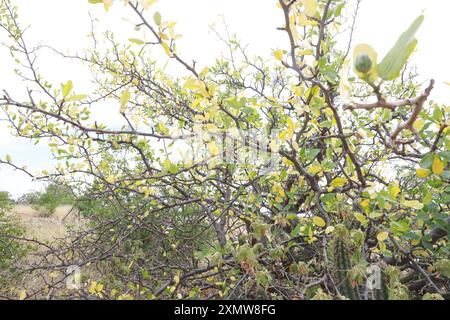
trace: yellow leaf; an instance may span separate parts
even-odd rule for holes
[[[300,25],[305,26],[317,26],[318,24],[318,22],[317,21],[308,19],[306,15],[305,14],[301,12],[298,16],[299,18]]]
[[[52,271],[54,272],[50,272],[49,275],[51,278],[57,278],[58,276],[58,272],[56,271]]]
[[[158,0],[140,0],[141,5],[145,8],[143,9],[148,9],[151,5],[155,3]]]
[[[419,169],[416,169],[416,175],[420,178],[425,178],[431,174],[430,170],[421,168],[417,168]]]
[[[294,132],[294,124],[291,118],[288,118],[287,121],[288,131],[287,129],[287,134],[290,139],[292,139]]]
[[[331,186],[336,187],[342,187],[347,183],[347,179],[345,178],[339,177],[335,179],[331,182]]]
[[[125,111],[126,106],[128,103],[131,97],[130,91],[126,90],[124,92],[123,90],[120,100],[120,113],[124,113]]]
[[[317,12],[317,0],[303,0],[304,10],[305,14],[309,16],[315,16]]]
[[[362,208],[367,208],[369,206],[370,202],[368,199],[365,199],[361,201],[360,204]]]
[[[69,109],[69,114],[72,118],[76,118],[78,114],[79,110],[78,111],[78,106],[76,105],[72,105]]]
[[[136,129],[138,128],[140,121],[140,115],[136,113],[135,113],[132,118],[135,128]]]
[[[175,275],[173,279],[176,285],[177,284],[180,282],[180,279],[178,275]]]
[[[27,124],[20,133],[23,137],[25,135],[29,132],[27,131],[30,131],[33,126],[32,124],[28,122]]]
[[[328,226],[325,230],[326,235],[327,234],[331,233],[336,229],[332,226]]]
[[[443,173],[444,167],[444,163],[443,163],[438,155],[434,155],[432,166],[432,169],[433,173],[439,175]]]
[[[292,90],[293,94],[299,97],[303,96],[304,92],[304,88],[300,86],[296,86],[292,88]]]
[[[107,176],[106,180],[108,183],[113,184],[117,181],[117,178],[113,175],[112,175],[108,177]]]
[[[315,216],[312,218],[312,222],[316,225],[320,227],[324,227],[326,224],[326,222],[321,217]]]
[[[317,165],[311,165],[313,166],[309,167],[308,171],[309,173],[314,175],[315,174],[319,173],[321,170],[322,172],[322,170],[321,166]]]
[[[26,292],[27,291],[23,290],[19,293],[19,300],[24,300],[27,296]]]
[[[6,160],[7,162],[11,162],[12,160],[10,155],[8,153],[6,156]]]
[[[102,283],[98,283],[100,284],[97,284],[96,289],[97,293],[99,293],[103,292],[104,286]]]
[[[200,80],[192,78],[188,78],[185,83],[184,86],[186,88],[202,95],[206,97],[210,95],[209,94],[206,88],[206,86],[204,82]]]
[[[166,42],[162,41],[164,42],[161,42],[161,44],[166,54],[170,57],[172,56],[172,54],[171,50],[169,46]]]
[[[388,233],[384,231],[377,234],[377,240],[381,242],[386,240],[388,237]]]
[[[103,0],[103,4],[104,4],[105,11],[108,11],[111,6],[112,6],[113,2],[113,0]]]
[[[162,121],[159,121],[157,125],[157,128],[158,132],[159,132],[165,135],[169,134],[169,130]]]
[[[62,94],[65,99],[69,94],[73,88],[73,84],[71,80],[69,80],[66,84],[62,85]]]
[[[363,224],[366,224],[367,222],[367,218],[362,214],[358,212],[354,212],[354,216],[357,220]]]
[[[415,246],[419,245],[421,242],[422,238],[420,233],[416,233],[416,235],[420,238],[418,239],[411,240],[411,244]]]
[[[95,294],[96,292],[97,283],[96,281],[92,281],[91,284],[91,285],[88,290],[90,292],[88,293]]]
[[[390,190],[389,190],[392,197],[392,198],[396,199],[399,192],[401,191],[399,187],[398,183],[394,182],[396,183],[392,183],[391,187],[390,185]]]
[[[209,72],[210,71],[208,67],[207,66],[199,73],[199,77],[202,78],[204,78]]]
[[[423,119],[419,119],[415,121],[413,125],[414,129],[420,132],[424,126],[425,125],[425,121]]]
[[[424,205],[420,202],[417,200],[412,200],[410,201],[406,200],[401,204],[406,207],[415,209],[419,210],[423,208]]]
[[[283,57],[283,53],[282,50],[275,50],[274,53],[275,58],[280,61],[281,61]]]
[[[209,141],[208,147],[209,151],[212,156],[217,156],[219,153],[219,149],[215,142],[216,141],[211,141],[210,143]]]

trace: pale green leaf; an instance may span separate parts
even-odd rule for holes
[[[161,23],[161,14],[158,12],[156,12],[153,17],[155,24],[159,26]]]
[[[323,227],[327,224],[326,223],[321,217],[315,216],[312,219],[313,222],[316,226]]]
[[[411,54],[414,50],[417,44],[417,40],[413,37],[421,25],[424,19],[423,14],[417,18],[405,32],[401,35],[395,44],[392,48],[386,55],[378,66],[378,74],[382,79],[387,80],[393,80],[399,77],[401,71],[408,60]]]
[[[124,113],[125,111],[126,106],[128,103],[131,97],[130,91],[126,90],[124,92],[123,90],[120,100],[120,113]]]
[[[363,224],[366,224],[368,221],[366,217],[362,214],[358,212],[354,212],[354,215],[357,220]]]
[[[377,240],[381,242],[386,240],[388,237],[388,233],[384,231],[377,234]]]
[[[77,95],[73,95],[67,98],[66,101],[70,102],[71,101],[77,101],[85,99],[88,96],[85,94],[81,94]]]
[[[145,42],[142,40],[135,38],[129,38],[128,40],[133,43],[139,45],[143,45]]]
[[[70,93],[73,87],[73,84],[71,80],[70,79],[67,83],[62,85],[62,94],[65,99]]]
[[[401,204],[406,207],[416,209],[418,210],[422,209],[424,205],[422,203],[417,200],[412,200],[410,201],[406,200]]]

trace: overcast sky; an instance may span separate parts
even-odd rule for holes
[[[163,17],[171,21],[178,21],[176,28],[184,37],[178,41],[178,51],[187,57],[196,58],[200,67],[209,63],[225,49],[208,27],[215,22],[220,26],[220,15],[223,15],[231,31],[237,33],[240,40],[249,46],[250,52],[268,57],[273,49],[285,48],[286,42],[285,34],[275,29],[283,24],[281,9],[277,9],[275,0],[159,0],[151,9],[151,14],[156,10],[160,11]],[[419,43],[414,62],[424,80],[434,78],[437,82],[436,89],[433,93],[433,100],[450,104],[450,88],[442,83],[450,80],[450,41],[449,43],[450,21],[448,17],[450,0],[363,0],[357,22],[354,43],[370,43],[382,58],[399,36],[420,13],[425,13],[426,19],[417,35]],[[89,5],[86,0],[53,0],[25,1],[13,0],[19,7],[20,19],[24,25],[32,25],[26,36],[30,43],[42,42],[57,48],[62,51],[68,50],[74,52],[90,45],[87,35],[90,31],[89,12],[99,20],[98,25],[99,30],[111,29],[120,38],[126,39],[140,36],[133,31],[133,24],[126,19],[134,18],[129,9],[124,9],[122,4],[118,3],[106,14],[101,5]],[[52,164],[51,158],[46,146],[35,146],[24,140],[11,137],[6,129],[5,124],[0,122],[0,156],[3,160],[6,154],[10,154],[14,160],[30,169],[39,170],[50,168]],[[40,61],[41,70],[49,80],[56,84],[72,79],[78,92],[89,92],[89,84],[84,80],[88,74],[75,65],[69,64],[49,56],[41,56]],[[16,197],[39,186],[22,173],[13,171],[5,166],[0,166],[0,190],[7,190]],[[21,93],[24,85],[19,81],[13,79],[12,65],[5,49],[0,48],[0,89],[6,88],[12,93]],[[103,113],[109,106],[104,104],[98,112]],[[0,40],[4,37],[4,33],[0,33]]]

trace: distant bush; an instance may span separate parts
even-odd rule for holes
[[[6,208],[11,206],[14,202],[15,201],[11,198],[11,194],[9,192],[5,191],[0,191],[0,208]]]
[[[0,291],[6,288],[6,284],[11,284],[11,279],[15,277],[18,263],[24,256],[26,253],[26,247],[21,243],[20,238],[24,233],[24,229],[20,224],[18,220],[11,216],[6,214],[14,202],[11,198],[8,192],[0,192]]]
[[[56,208],[61,205],[73,205],[75,202],[75,198],[73,194],[69,188],[65,186],[56,184],[50,184],[46,186],[45,190],[41,192],[37,191],[31,192],[26,194],[21,197],[21,202],[30,204],[37,209],[42,209],[45,211],[45,215],[50,215],[54,213]]]

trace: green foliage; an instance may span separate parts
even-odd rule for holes
[[[25,255],[27,251],[26,245],[19,240],[24,233],[24,228],[20,225],[19,221],[7,212],[11,209],[12,202],[9,197],[9,193],[5,192],[1,192],[0,207],[0,293],[5,293],[5,291],[12,287],[18,278],[16,272],[22,259]]]
[[[41,192],[37,191],[26,194],[22,197],[22,201],[28,203],[32,205],[37,209],[43,209],[44,215],[50,216],[54,213],[56,208],[61,205],[73,205],[75,202],[75,197],[71,190],[63,185],[55,184],[50,184],[44,188],[46,189]]]
[[[427,293],[423,296],[422,300],[445,300],[442,296],[442,295],[435,293]]]
[[[321,288],[319,288],[316,293],[311,299],[312,300],[333,300],[333,297],[330,295],[324,292],[323,291]]]
[[[7,209],[11,207],[14,202],[14,201],[11,197],[10,193],[6,191],[0,191],[0,210],[3,209]]]
[[[444,259],[437,261],[434,265],[434,266],[436,270],[437,271],[444,276],[450,279],[450,260],[448,259]]]

